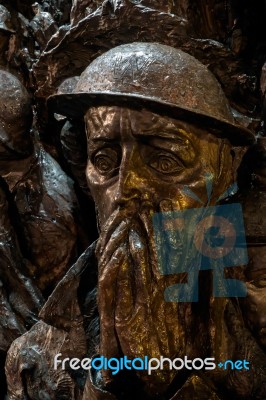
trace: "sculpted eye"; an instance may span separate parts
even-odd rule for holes
[[[259,280],[258,285],[259,286],[263,288],[264,287],[266,287],[266,278]]]
[[[104,148],[95,153],[92,158],[92,162],[100,174],[105,175],[106,175],[114,171],[119,165],[119,158],[117,153],[115,150],[108,148]]]
[[[157,154],[150,160],[149,164],[152,168],[164,174],[173,174],[179,172],[183,167],[182,163],[176,158],[173,156],[169,154]]]
[[[263,277],[259,278],[258,279],[254,281],[255,286],[259,288],[265,288],[266,286],[266,278],[264,275]]]

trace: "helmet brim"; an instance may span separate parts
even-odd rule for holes
[[[51,95],[48,99],[48,107],[50,111],[67,117],[73,119],[78,119],[82,118],[90,107],[104,105],[110,105],[125,106],[133,108],[146,108],[158,113],[189,122],[202,125],[211,129],[212,133],[219,137],[228,139],[234,145],[251,145],[255,143],[255,136],[252,131],[236,123],[232,123],[226,120],[214,118],[210,115],[200,113],[195,109],[190,109],[186,107],[181,107],[169,102],[161,101],[157,98],[140,95],[117,92],[95,92],[87,93],[81,92]]]

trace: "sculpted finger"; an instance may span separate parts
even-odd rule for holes
[[[110,263],[110,260],[114,253],[120,246],[124,241],[128,231],[128,227],[129,223],[128,221],[122,221],[116,228],[111,235],[109,241],[104,245],[106,246],[101,245],[97,250],[99,270],[99,276],[101,276],[103,272],[106,267],[106,265]]]
[[[115,322],[116,282],[119,269],[125,258],[125,251],[124,247],[120,247],[113,255],[109,264],[108,263],[99,280],[98,287],[98,304],[100,319],[100,342],[101,354],[107,357],[117,356],[119,352],[116,336],[115,327]]]

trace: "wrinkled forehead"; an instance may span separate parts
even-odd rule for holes
[[[113,106],[99,106],[90,108],[85,115],[84,119],[85,121],[88,138],[106,136],[110,136],[110,138],[115,134],[129,133],[135,135],[141,135],[145,136],[150,135],[156,135],[167,134],[175,136],[186,141],[190,141],[194,136],[206,138],[207,131],[189,123],[183,121],[158,114],[146,109],[139,110],[125,107]],[[213,140],[217,141],[219,139],[209,134]]]

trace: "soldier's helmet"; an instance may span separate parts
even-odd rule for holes
[[[26,89],[16,76],[6,71],[0,69],[0,89],[1,93],[0,104],[0,142],[9,152],[14,153],[15,156],[24,156],[29,154],[32,150],[32,144],[29,132],[32,121],[32,116],[31,99]]]
[[[195,122],[212,129],[213,133],[230,139],[233,144],[250,144],[255,140],[252,132],[236,123],[227,100],[220,84],[208,68],[192,56],[178,49],[157,43],[133,43],[116,47],[108,51],[97,58],[89,65],[81,75],[78,84],[72,93],[58,94],[50,97],[49,103],[55,112],[70,117],[78,117],[83,115],[89,107],[103,104],[124,105],[148,108],[190,122]]]

